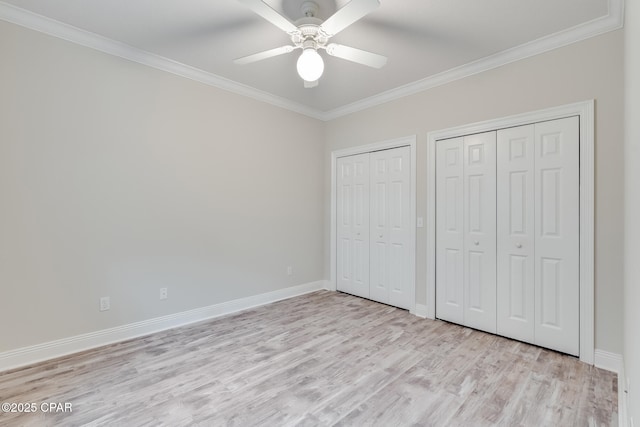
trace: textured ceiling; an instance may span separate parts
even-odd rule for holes
[[[317,88],[305,89],[294,68],[299,51],[247,65],[235,65],[232,59],[289,43],[288,35],[234,0],[55,0],[10,0],[3,2],[212,74],[320,113],[326,113],[428,78],[553,34],[604,19],[609,13],[609,0],[382,0],[381,6],[333,38],[334,42],[379,53],[388,57],[387,65],[379,70],[348,62],[322,53],[325,59],[325,72]],[[264,0],[293,21],[300,17],[300,5],[303,0]],[[325,19],[345,4],[346,0],[316,0],[320,8],[319,17]]]

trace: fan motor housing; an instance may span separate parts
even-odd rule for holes
[[[318,4],[312,1],[306,1],[302,3],[301,8],[302,15],[305,17],[313,17],[317,16],[319,9]]]
[[[317,45],[324,46],[328,41],[328,37],[322,33],[319,26],[323,22],[316,18],[303,18],[295,22],[299,31],[291,36],[292,41],[297,47],[308,41],[314,41]]]

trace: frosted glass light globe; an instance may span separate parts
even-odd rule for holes
[[[321,57],[314,48],[308,48],[303,51],[297,62],[297,69],[298,73],[302,79],[309,82],[313,82],[317,80],[322,76],[324,69],[324,63]]]

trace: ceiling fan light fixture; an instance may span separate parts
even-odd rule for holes
[[[317,81],[322,75],[324,71],[324,63],[322,58],[318,53],[315,48],[305,48],[297,61],[297,70],[300,77],[304,80],[310,82]]]
[[[349,0],[325,21],[316,16],[319,10],[316,0],[302,0],[301,12],[303,16],[294,23],[267,4],[267,0],[237,0],[289,35],[292,44],[272,49],[235,59],[235,64],[246,64],[281,55],[291,52],[296,49],[303,49],[297,61],[297,70],[299,75],[304,81],[304,88],[312,88],[317,86],[318,82],[324,71],[324,62],[317,49],[324,49],[328,55],[375,68],[380,68],[386,64],[387,60],[384,56],[347,46],[329,43],[329,39],[380,6],[380,0]]]

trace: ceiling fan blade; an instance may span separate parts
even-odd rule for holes
[[[322,24],[321,23],[320,28],[326,35],[331,36],[335,35],[350,25],[379,7],[380,3],[379,0],[352,0],[330,17]]]
[[[326,50],[329,55],[375,68],[382,68],[387,62],[387,57],[359,49],[333,43],[327,45]]]
[[[242,65],[251,63],[273,57],[292,52],[296,47],[288,45],[264,51],[236,59],[234,61],[235,64]]]
[[[241,3],[248,7],[254,12],[284,31],[290,34],[298,31],[298,28],[287,19],[263,1],[261,0],[237,0]]]

